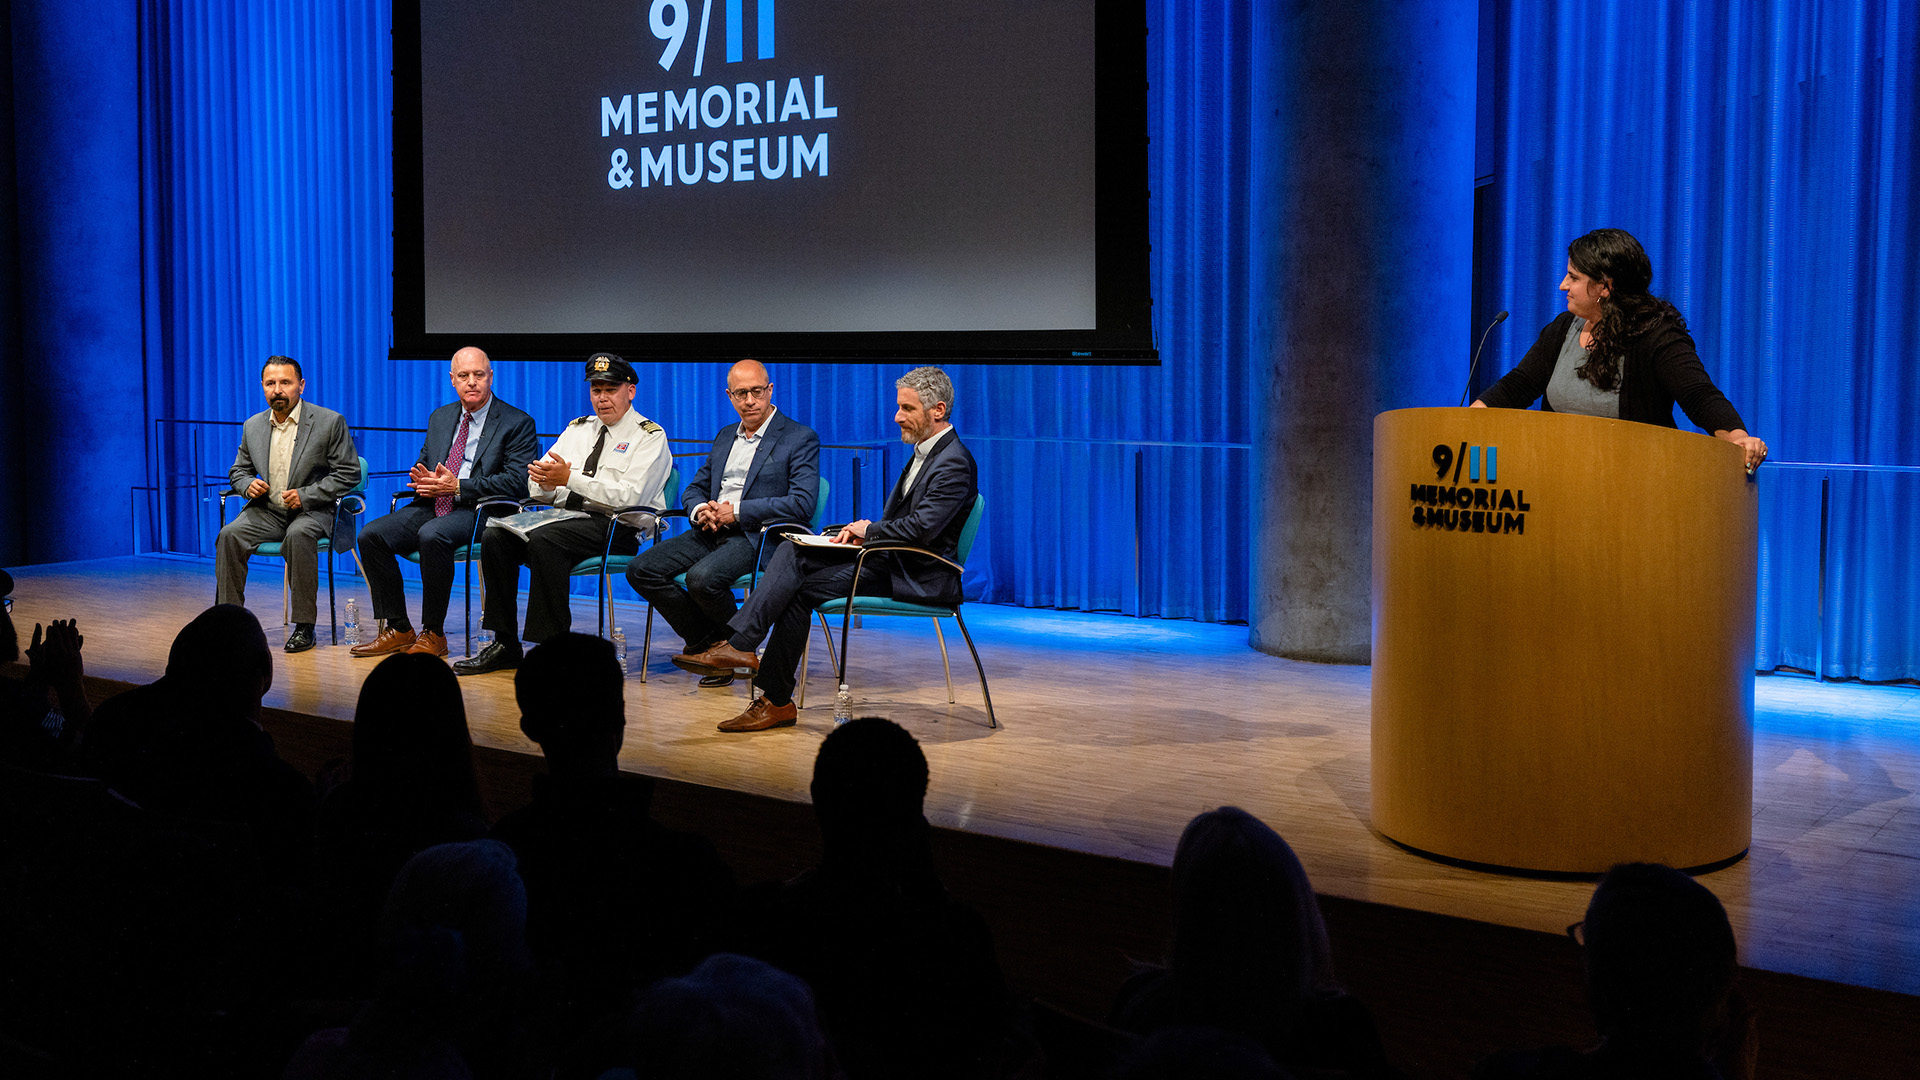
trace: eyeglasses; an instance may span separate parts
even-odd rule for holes
[[[736,401],[761,400],[770,394],[771,384],[727,390],[727,394]]]

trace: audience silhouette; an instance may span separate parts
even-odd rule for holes
[[[1558,1046],[1541,1050],[1500,1052],[1481,1064],[1475,1075],[1486,1080],[1613,1080],[1617,1078],[1744,1080],[1754,1074],[1756,1044],[1752,1013],[1733,984],[1737,966],[1735,938],[1723,907],[1713,893],[1682,872],[1659,864],[1634,863],[1617,865],[1600,879],[1581,923],[1570,929],[1583,944],[1589,1005],[1601,1042],[1585,1051]]]
[[[373,930],[395,876],[418,853],[438,844],[478,839],[488,835],[462,695],[457,680],[444,662],[423,652],[388,656],[371,672],[360,690],[352,731],[352,757],[343,774],[322,790],[316,825],[313,883],[318,921],[316,969],[336,975],[335,992],[356,997],[373,968]]]
[[[518,1077],[533,1072],[521,1021],[527,1010],[533,967],[526,940],[527,898],[512,851],[494,840],[479,840],[433,846],[412,857],[397,875],[382,912],[379,930],[387,959],[376,990],[348,1027],[317,1032],[306,1041],[282,1074],[291,1080],[343,1077]]]
[[[1078,1028],[1036,1052],[1027,1012],[1007,987],[986,921],[947,891],[934,867],[927,757],[907,730],[870,716],[836,727],[815,756],[811,788],[822,858],[799,876],[741,891],[711,841],[652,820],[653,780],[618,769],[627,724],[623,677],[608,641],[567,632],[529,652],[514,679],[522,729],[546,758],[528,801],[488,830],[461,684],[429,654],[394,654],[370,671],[357,699],[350,761],[329,765],[315,786],[280,757],[260,721],[274,660],[258,621],[242,607],[214,606],[179,631],[162,678],[86,710],[78,629],[59,621],[27,651],[35,681],[0,684],[6,765],[0,771],[0,951],[12,964],[0,984],[0,1055],[30,1053],[43,1074],[151,1075],[468,1078],[1036,1078],[1396,1079],[1369,1012],[1335,981],[1328,931],[1304,867],[1280,835],[1245,811],[1227,806],[1196,816],[1181,835],[1171,868],[1173,926],[1165,966],[1141,966],[1120,990],[1106,1028],[1050,1006],[1039,1015]],[[1480,1080],[1750,1079],[1755,1067],[1754,1016],[1734,986],[1737,950],[1725,911],[1707,888],[1664,865],[1621,864],[1599,881],[1579,930],[1597,1045],[1502,1051],[1479,1064]],[[19,655],[14,624],[0,619],[0,661]]]
[[[284,880],[304,880],[310,860],[315,795],[310,780],[279,757],[272,737],[259,725],[261,699],[274,683],[273,659],[257,617],[243,607],[215,604],[190,622],[173,641],[165,674],[159,681],[110,698],[97,710],[79,747],[79,767],[144,809],[173,817],[244,824],[252,828],[263,863]]]
[[[1024,1049],[988,927],[979,915],[947,893],[933,868],[929,829],[921,808],[930,778],[926,758],[911,734],[884,718],[864,716],[839,727],[824,740],[815,762],[811,791],[822,844],[822,863],[782,885],[759,890],[742,908],[748,951],[805,980],[814,988],[824,1028],[848,1077],[974,1077],[998,1075],[1021,1057]]]
[[[733,901],[734,877],[706,838],[661,827],[648,816],[654,783],[648,778],[618,771],[618,756],[624,737],[623,677],[609,641],[571,632],[553,635],[526,654],[514,678],[523,732],[541,746],[549,772],[535,778],[531,804],[504,816],[491,833],[516,851],[529,897],[529,941],[553,991],[558,1038],[591,1038],[627,1011],[631,992],[661,977],[686,974],[711,950],[714,928]],[[579,1052],[589,1058],[605,1050],[584,1044]]]
[[[54,620],[44,628],[36,622],[25,656],[29,667],[24,681],[0,680],[0,761],[38,770],[61,772],[67,767],[66,758],[90,719],[91,707],[84,690],[84,667],[80,653],[84,640],[74,620]],[[9,599],[8,607],[0,610],[0,666],[16,661],[22,654],[9,606],[13,587],[11,575],[0,569],[0,597]]]
[[[1110,1018],[1115,1027],[1145,1033],[1173,1026],[1211,1027],[1236,1032],[1257,1040],[1281,1066],[1303,1075],[1337,1077],[1394,1077],[1401,1075],[1387,1061],[1369,1012],[1355,999],[1341,992],[1333,976],[1330,944],[1319,906],[1305,871],[1289,845],[1273,830],[1240,808],[1224,807],[1196,816],[1183,833],[1175,853],[1172,877],[1173,934],[1166,967],[1145,967],[1123,986]]]
[[[630,1075],[655,1080],[706,1080],[719,1077],[750,1080],[831,1080],[841,1075],[819,1025],[812,993],[804,981],[758,960],[726,953],[712,955],[689,975],[658,982],[641,997],[627,1029]]]

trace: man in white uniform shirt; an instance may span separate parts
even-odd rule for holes
[[[496,523],[483,530],[482,561],[485,601],[482,625],[497,637],[475,657],[453,664],[458,675],[478,674],[516,666],[523,654],[517,607],[519,568],[524,564],[531,573],[524,640],[535,643],[571,629],[568,579],[574,564],[606,551],[607,517],[631,506],[663,507],[665,484],[673,464],[663,428],[631,408],[637,380],[631,366],[617,355],[603,352],[590,356],[585,370],[595,413],[572,420],[546,455],[527,465],[529,496],[554,506],[587,514],[539,524],[524,537]],[[616,522],[611,553],[629,555],[638,551],[638,526],[652,527],[652,515],[635,515],[642,520]]]
[[[747,358],[734,365],[728,374],[727,394],[740,419],[716,434],[709,454],[682,493],[681,501],[694,527],[653,546],[627,566],[627,580],[686,642],[686,653],[699,653],[732,634],[727,624],[736,611],[732,584],[753,569],[763,528],[772,523],[809,523],[817,504],[819,439],[814,430],[789,418],[772,405],[772,382],[764,365]],[[730,672],[702,677],[701,686],[725,686],[734,681]],[[684,573],[685,586],[674,580]]]

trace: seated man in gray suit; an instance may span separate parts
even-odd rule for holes
[[[302,400],[306,384],[299,363],[288,356],[270,356],[262,370],[262,387],[270,408],[247,419],[231,473],[232,490],[248,498],[247,506],[220,531],[216,543],[217,604],[243,605],[248,558],[261,543],[280,541],[288,575],[293,627],[283,646],[288,654],[313,648],[318,576],[317,543],[332,527],[335,502],[360,482],[358,456],[346,423],[339,413]],[[352,545],[352,517],[341,518],[342,532],[331,540],[335,548]]]
[[[427,433],[408,483],[417,496],[408,504],[364,527],[359,542],[374,618],[386,620],[380,635],[350,649],[357,658],[407,651],[445,657],[449,651],[443,629],[455,572],[455,552],[472,537],[477,503],[486,498],[523,497],[527,465],[541,455],[535,425],[531,416],[495,397],[491,390],[494,372],[486,352],[470,346],[453,353],[449,374],[458,399],[430,413]],[[418,552],[423,591],[421,628],[417,636],[406,614],[404,592],[396,554]]]
[[[732,635],[727,624],[736,611],[732,582],[753,569],[761,531],[768,523],[810,521],[817,501],[819,439],[814,430],[787,417],[773,406],[771,380],[762,364],[746,358],[730,368],[726,391],[741,420],[722,429],[681,499],[694,527],[648,549],[627,566],[627,582],[659,612],[686,643],[686,653],[700,653]],[[702,677],[700,686],[726,686],[734,681],[731,671]],[[686,574],[686,587],[674,583],[676,575]]]

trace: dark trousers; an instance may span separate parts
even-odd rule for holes
[[[535,643],[571,629],[571,610],[568,599],[569,575],[576,562],[599,557],[604,549],[609,519],[598,514],[582,519],[567,519],[542,526],[523,538],[504,528],[488,527],[482,535],[482,568],[486,594],[482,625],[505,641],[523,639]],[[639,550],[635,529],[616,523],[611,553],[628,556]],[[517,592],[520,565],[528,567],[530,578],[528,609],[524,636],[518,627]]]
[[[734,632],[730,643],[744,651],[751,651],[771,631],[754,683],[773,705],[784,705],[792,700],[797,669],[816,606],[829,600],[847,597],[854,576],[856,552],[817,554],[787,542],[772,556],[755,589],[728,625]],[[889,568],[879,559],[870,558],[861,576],[859,592],[863,595],[891,596]]]
[[[653,545],[627,566],[627,582],[660,613],[685,643],[689,652],[701,651],[732,634],[727,624],[737,610],[733,592],[733,582],[753,569],[759,538],[746,536],[736,527],[709,533],[696,527]],[[685,588],[675,582],[675,576],[686,574]]]
[[[373,522],[361,530],[360,549],[375,618],[406,624],[403,584],[396,557],[415,552],[419,554],[423,592],[421,628],[442,634],[455,572],[455,552],[469,541],[475,516],[473,509],[456,507],[443,517],[436,517],[432,503],[413,502]]]

